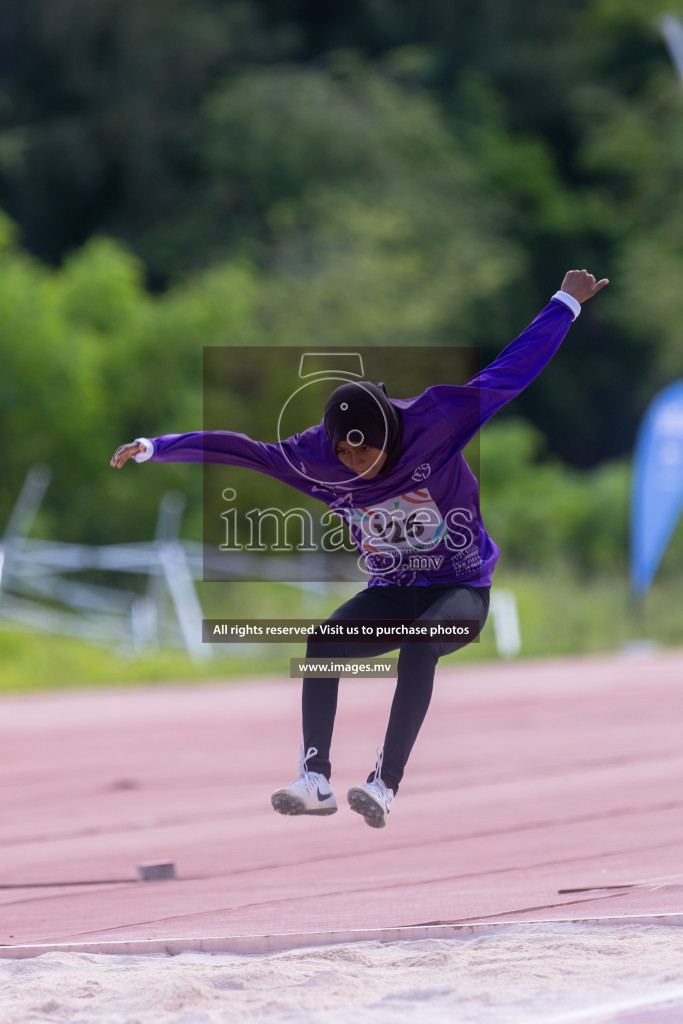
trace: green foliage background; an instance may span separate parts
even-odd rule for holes
[[[485,523],[503,551],[503,570],[547,571],[550,563],[568,565],[582,578],[626,573],[629,461],[639,418],[657,389],[683,374],[680,283],[683,276],[683,92],[657,27],[661,9],[650,0],[579,0],[571,4],[451,0],[327,0],[192,0],[30,0],[9,6],[0,29],[0,255],[0,430],[3,440],[0,523],[5,522],[29,465],[44,461],[56,472],[35,532],[54,539],[105,542],[150,538],[162,492],[174,486],[192,495],[184,533],[201,536],[201,469],[184,466],[107,467],[113,448],[132,437],[199,428],[202,421],[203,346],[479,346],[486,363],[533,318],[571,266],[586,266],[613,283],[590,303],[542,378],[482,432],[482,498]],[[683,566],[680,529],[667,556],[667,574]]]

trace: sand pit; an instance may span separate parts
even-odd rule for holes
[[[3,1024],[221,1024],[236,1021],[261,1021],[270,1024],[522,1024],[582,1024],[607,1020],[683,1000],[683,928],[663,925],[514,924],[463,939],[356,943],[262,954],[184,953],[179,955],[109,956],[98,954],[49,953],[30,960],[0,960],[1,1017]],[[683,1021],[683,1006],[671,1017],[665,1019]],[[652,1020],[665,1020],[658,1012]]]

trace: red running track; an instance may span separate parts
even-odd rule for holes
[[[683,914],[683,749],[683,652],[668,652],[641,661],[612,656],[458,667],[454,658],[439,673],[433,702],[386,829],[373,831],[345,805],[345,790],[366,778],[382,738],[393,689],[389,681],[343,680],[332,761],[340,812],[328,818],[286,818],[271,811],[269,792],[294,778],[298,762],[300,683],[286,680],[246,685],[200,685],[3,697],[0,703],[0,746],[4,771],[0,842],[0,942],[3,946],[253,936],[399,928],[434,923],[553,920]],[[136,865],[168,859],[176,865],[176,881],[137,882]]]

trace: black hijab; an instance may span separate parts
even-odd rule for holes
[[[342,441],[354,445],[365,444],[387,452],[387,458],[379,474],[388,475],[400,457],[402,449],[401,441],[402,431],[401,412],[389,401],[384,383],[375,384],[365,381],[344,383],[333,392],[326,403],[324,423],[327,434],[334,448]]]

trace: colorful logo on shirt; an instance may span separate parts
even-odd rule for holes
[[[399,551],[429,551],[441,542],[447,526],[427,488],[408,492],[374,505],[349,509],[347,513],[349,525],[356,534],[360,532],[362,536],[361,544],[363,551],[378,553],[387,548]]]
[[[444,561],[443,548],[439,554],[431,554],[444,543],[449,553],[461,558],[464,550],[476,545],[476,524],[472,511],[464,508],[451,509],[444,518],[427,488],[420,488],[368,506],[342,508],[338,506],[333,512],[347,523],[361,557],[359,564],[363,570],[373,575],[401,575],[405,570],[437,571]]]
[[[345,516],[361,555],[361,568],[373,574],[385,574],[395,572],[401,565],[404,569],[409,563],[409,558],[419,558],[420,563],[410,567],[436,570],[442,562],[441,557],[420,554],[430,551],[440,544],[446,532],[446,523],[427,488],[407,492],[376,504],[345,509]]]

